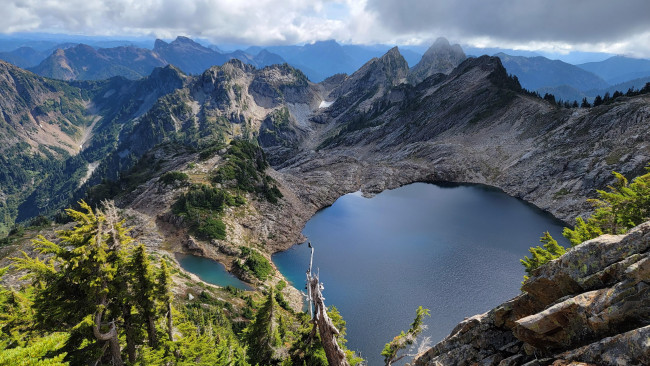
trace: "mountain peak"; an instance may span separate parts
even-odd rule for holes
[[[445,48],[450,47],[450,44],[448,40],[444,37],[440,37],[436,39],[436,40],[430,48]]]
[[[477,58],[468,58],[455,68],[449,77],[454,77],[468,72],[473,69],[479,69],[487,74],[490,82],[498,87],[508,89],[515,91],[520,91],[521,89],[519,82],[511,78],[502,63],[500,57],[483,55]]]
[[[162,48],[163,48],[169,45],[168,43],[161,39],[156,39],[154,43],[154,45],[153,49],[156,50]]]
[[[388,51],[382,56],[378,59],[381,64],[383,64],[388,73],[393,75],[396,77],[401,78],[405,77],[408,73],[408,64],[399,51],[398,47],[396,46]]]
[[[382,59],[389,58],[401,57],[401,55],[397,46],[395,46],[388,51],[381,57]]]
[[[201,46],[201,45],[190,38],[185,36],[177,36],[177,38],[170,44],[184,44]]]
[[[412,68],[410,78],[412,83],[417,84],[433,74],[439,73],[448,74],[464,60],[467,58],[460,45],[456,44],[451,46],[446,38],[439,37],[425,53],[419,63]]]

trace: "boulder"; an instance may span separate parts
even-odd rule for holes
[[[184,243],[184,247],[190,252],[197,254],[203,255],[206,253],[205,252],[201,245],[196,239],[191,236],[188,236],[188,238]]]
[[[210,243],[214,246],[222,253],[229,256],[240,257],[242,253],[241,254],[241,250],[237,247],[223,243],[215,239],[213,239]]]

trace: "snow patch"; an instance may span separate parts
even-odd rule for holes
[[[100,161],[95,161],[97,162],[90,163],[88,164],[87,169],[86,175],[81,179],[78,186],[79,188],[85,183],[86,183],[96,169],[99,165]]]
[[[326,108],[331,106],[334,102],[335,101],[328,101],[322,100],[319,106],[319,108]]]

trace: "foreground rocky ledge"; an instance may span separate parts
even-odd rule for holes
[[[474,316],[463,321],[442,341],[416,358],[414,365],[558,365],[650,365],[650,221],[638,226],[625,235],[604,235],[577,246],[561,257],[537,269],[522,288],[522,294],[484,314]]]

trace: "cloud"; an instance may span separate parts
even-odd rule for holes
[[[390,0],[71,0],[3,0],[0,33],[39,31],[91,35],[144,36],[171,38],[181,35],[207,39],[215,43],[278,44],[291,44],[331,39],[352,43],[412,44],[431,41],[440,36],[445,36],[456,42],[477,46],[556,50],[567,52],[575,50],[602,51],[650,57],[650,0],[612,1],[608,0]]]
[[[92,35],[148,35],[167,38],[183,35],[212,39],[245,42],[254,44],[277,43],[293,43],[326,38],[338,33],[346,25],[339,19],[328,19],[325,12],[331,0],[287,0],[283,1],[259,0],[57,0],[17,0],[3,5],[4,16],[0,18],[0,31],[5,33],[27,31],[59,32]],[[342,0],[334,3],[345,4]]]
[[[501,0],[495,1],[473,0],[460,1],[452,0],[368,0],[366,7],[368,11],[376,14],[378,21],[397,34],[420,33],[429,32],[447,34],[456,38],[488,37],[496,40],[512,42],[546,42],[591,43],[620,41],[640,32],[650,31],[650,2],[646,0],[628,0],[622,1],[600,0]]]

